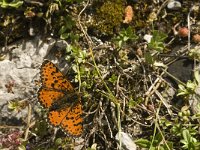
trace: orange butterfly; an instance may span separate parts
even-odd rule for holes
[[[83,127],[82,124],[83,120],[82,115],[82,108],[80,96],[74,91],[74,89],[71,84],[63,75],[55,65],[51,62],[47,60],[45,60],[42,65],[41,68],[40,72],[42,85],[38,92],[38,99],[39,101],[48,111],[47,117],[51,125],[55,126],[60,127],[68,134],[72,136],[77,137],[81,135],[83,131]]]

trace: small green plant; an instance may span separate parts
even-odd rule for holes
[[[8,104],[8,109],[12,111],[19,112],[23,110],[27,105],[28,104],[27,101],[23,100],[11,100],[13,101],[9,101]]]
[[[157,55],[158,54],[163,52],[165,47],[164,42],[164,41],[167,37],[167,35],[166,34],[162,32],[157,30],[153,30],[152,37],[150,43],[148,43],[149,52],[148,50],[144,55],[145,59],[147,63],[152,64],[155,62]]]
[[[178,117],[179,116],[181,121],[185,122],[189,122],[190,120],[189,119],[191,114],[188,106],[184,106],[181,108],[181,112],[178,113]]]
[[[167,37],[167,36],[166,34],[162,32],[157,30],[153,30],[153,34],[152,32],[153,35],[149,44],[148,43],[148,48],[153,49],[151,50],[156,50],[158,52],[163,52],[165,46],[164,45],[164,41]]]
[[[170,149],[168,148],[173,149],[173,143],[169,141],[166,141],[166,145],[164,142],[163,144],[163,140],[162,137],[160,133],[157,133],[155,137],[154,138],[154,140],[152,137],[151,138],[151,140],[146,140],[148,139],[140,139],[134,142],[136,143],[136,144],[142,148],[146,148],[150,150],[168,150]],[[150,141],[153,139],[153,144],[152,141]]]
[[[182,143],[182,147],[183,149],[192,150],[199,150],[200,142],[200,141],[197,140],[198,134],[199,136],[198,129],[198,125],[191,124],[191,120],[197,119],[196,115],[191,116],[191,114],[188,106],[183,106],[181,110],[181,112],[179,112],[177,118],[175,118],[173,125],[170,130],[170,133],[174,135],[177,139],[178,140]]]
[[[132,99],[134,98],[130,97],[129,102],[128,104],[129,108],[133,108],[142,103],[143,101],[142,97],[136,98],[138,99]]]
[[[195,48],[194,48],[189,51],[189,57],[191,57],[191,58],[196,60],[199,61],[200,61],[200,51],[199,47]]]
[[[23,1],[18,0],[14,0],[10,2],[10,0],[8,3],[8,0],[0,0],[0,7],[5,8],[11,7],[15,8],[19,8],[23,3]]]
[[[182,96],[180,95],[185,96],[186,96],[186,97],[191,94],[194,94],[195,92],[195,90],[197,86],[196,82],[193,82],[189,80],[186,84],[186,86],[185,86],[181,84],[178,85],[178,87],[179,87],[177,96]]]
[[[69,54],[70,52],[70,55],[68,55],[66,56],[66,60],[70,61],[73,60],[74,60],[74,64],[73,62],[72,65],[71,65],[74,72],[78,74],[75,77],[75,82],[80,82],[81,76],[87,74],[88,70],[87,71],[87,67],[81,65],[85,63],[86,57],[86,51],[82,50],[78,47],[76,46],[68,45],[66,49],[66,52]]]
[[[69,55],[68,55],[64,58],[66,58],[66,60],[74,59],[75,61],[76,62],[80,64],[83,63],[85,63],[86,57],[86,51],[81,49],[80,48],[76,46],[68,45],[66,48],[66,52],[71,54]]]
[[[195,91],[198,86],[199,88],[200,83],[199,79],[200,81],[199,71],[197,70],[195,71],[194,72],[194,77],[195,77],[194,81],[190,81],[190,79],[186,84],[186,85],[179,84],[178,87],[179,87],[177,96],[181,96],[188,97],[188,96],[196,93],[196,91]]]
[[[110,82],[114,85],[115,84],[117,80],[117,76],[114,74],[107,80]]]
[[[126,28],[128,29],[122,29],[122,30],[119,34],[114,40],[115,40],[119,48],[121,48],[126,42],[131,41],[131,42],[136,40],[139,38],[133,33],[135,32],[133,32],[131,27]]]
[[[59,34],[61,39],[65,39],[69,38],[70,40],[74,42],[74,41],[78,41],[79,37],[79,36],[71,32],[70,32],[75,25],[75,23],[72,19],[71,17],[67,16],[62,16],[60,19],[62,25],[58,33]]]
[[[197,115],[193,115],[190,111],[190,107],[188,106],[183,106],[177,116],[175,116],[169,120],[165,117],[159,117],[158,123],[160,131],[162,131],[162,135],[161,132],[156,132],[155,137],[151,136],[150,139],[140,139],[134,142],[142,148],[146,148],[152,150],[161,150],[159,149],[165,150],[169,150],[173,149],[177,147],[182,147],[182,149],[193,150],[200,150],[199,132],[198,131],[199,126],[191,123],[191,121],[195,121],[199,118]]]
[[[182,148],[184,149],[191,150],[199,150],[200,148],[200,142],[198,142],[196,138],[193,137],[190,133],[188,129],[184,129],[182,132],[182,137],[183,139],[179,141],[183,144]]]

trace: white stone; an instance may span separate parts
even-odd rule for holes
[[[145,34],[144,36],[144,40],[148,42],[149,44],[151,42],[152,36],[153,35]]]
[[[168,2],[167,7],[169,9],[173,10],[177,10],[181,8],[181,3],[178,1],[172,0]]]
[[[127,133],[121,132],[120,133],[121,133],[121,137],[122,147],[128,150],[136,150],[136,148],[137,150],[136,145],[133,140]],[[119,134],[118,132],[115,137],[115,139],[119,141]]]

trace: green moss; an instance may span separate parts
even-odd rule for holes
[[[111,35],[118,29],[119,29],[123,20],[125,5],[124,7],[124,2],[121,0],[115,1],[109,0],[102,4],[100,8],[97,8],[97,13],[95,17],[95,25],[96,29],[100,31],[102,33],[106,35]]]

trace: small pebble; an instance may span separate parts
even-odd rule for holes
[[[144,40],[148,42],[149,44],[151,42],[152,36],[153,35],[145,34],[144,36]]]
[[[126,133],[122,132],[120,132],[121,136],[121,140],[123,148],[127,150],[137,150],[136,144],[134,142],[132,138],[133,137],[129,137],[131,136]],[[115,139],[119,141],[119,132],[118,132],[115,137]]]
[[[193,41],[197,43],[199,43],[200,41],[200,35],[199,34],[195,34],[194,36],[193,34]]]
[[[127,24],[131,22],[133,18],[134,13],[132,7],[131,6],[127,6],[125,9],[125,18],[123,22],[123,23],[127,23]]]
[[[181,3],[178,1],[172,0],[168,2],[167,7],[168,9],[173,10],[177,10],[181,8]]]
[[[184,27],[180,27],[178,31],[178,35],[181,37],[187,37],[189,33],[189,32],[188,28]]]

